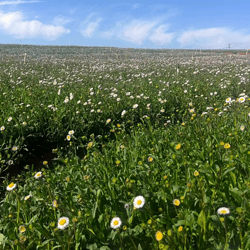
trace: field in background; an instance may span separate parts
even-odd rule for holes
[[[229,55],[227,51],[158,50],[85,47],[9,45],[0,45],[0,165],[1,169],[0,242],[3,249],[173,249],[249,249],[250,210],[249,131],[250,107],[249,88],[250,57],[236,54]]]

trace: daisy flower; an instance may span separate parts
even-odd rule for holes
[[[125,110],[123,110],[121,114],[121,116],[124,116],[125,115],[127,111]]]
[[[142,208],[144,206],[145,202],[145,198],[142,196],[138,196],[134,199],[133,204],[133,206],[136,208]]]
[[[179,206],[180,204],[180,200],[176,199],[175,200],[174,198],[173,203],[175,206]]]
[[[163,233],[161,231],[157,231],[155,235],[155,237],[157,241],[161,241],[163,238]]]
[[[199,172],[196,170],[195,169],[194,175],[195,177],[199,176]]]
[[[67,135],[66,138],[69,142],[71,138],[71,135]]]
[[[138,104],[134,104],[136,105],[133,105],[133,109],[136,109],[138,106]]]
[[[58,228],[62,230],[66,228],[69,224],[69,218],[67,217],[61,217],[58,221]]]
[[[24,225],[20,225],[22,226],[19,226],[19,231],[20,233],[24,233],[26,230]]]
[[[17,146],[13,146],[12,149],[13,151],[17,151],[18,149],[18,147]]]
[[[231,98],[227,98],[226,101],[226,103],[230,103],[231,102]]]
[[[118,217],[114,217],[111,222],[110,224],[111,228],[116,229],[120,227],[122,223],[121,219]]]
[[[238,100],[239,103],[241,103],[245,102],[245,97],[240,97]]]
[[[42,172],[37,172],[34,177],[36,179],[38,179],[42,177]]]
[[[111,122],[111,119],[107,119],[106,121],[106,125],[107,124]]]
[[[12,117],[9,117],[8,120],[8,122],[12,121]]]
[[[14,184],[13,182],[7,186],[7,191],[12,191],[16,186],[16,184]]]
[[[74,134],[74,130],[72,130],[68,132],[69,135],[73,135]]]
[[[226,215],[230,213],[230,212],[229,208],[223,207],[222,207],[218,209],[217,212],[219,215]]]
[[[2,126],[0,129],[0,131],[4,131],[5,130],[5,126]]]
[[[240,125],[240,129],[242,132],[245,128],[245,126],[243,124],[241,127]]]
[[[32,195],[28,195],[24,197],[24,200],[27,201],[31,196]]]

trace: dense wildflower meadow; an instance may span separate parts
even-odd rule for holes
[[[181,250],[250,249],[250,87],[249,82],[250,58],[246,56],[229,55],[225,53],[161,50],[120,49],[112,48],[0,45],[0,52],[0,249],[39,249],[88,250],[148,249]]]

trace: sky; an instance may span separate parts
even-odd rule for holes
[[[129,0],[123,1],[115,0],[43,0],[0,0],[0,44],[23,44],[46,45],[104,46],[128,48],[183,49],[250,49],[250,0],[177,0],[173,1],[167,0]]]

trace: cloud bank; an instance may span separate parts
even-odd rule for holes
[[[24,20],[22,13],[18,12],[12,12],[4,13],[0,10],[0,29],[4,31],[6,33],[12,35],[16,38],[20,39],[31,38],[41,38],[47,40],[54,40],[58,38],[64,34],[66,34],[70,33],[70,29],[66,29],[62,26],[50,25],[44,24],[39,21],[35,20],[28,21]]]

